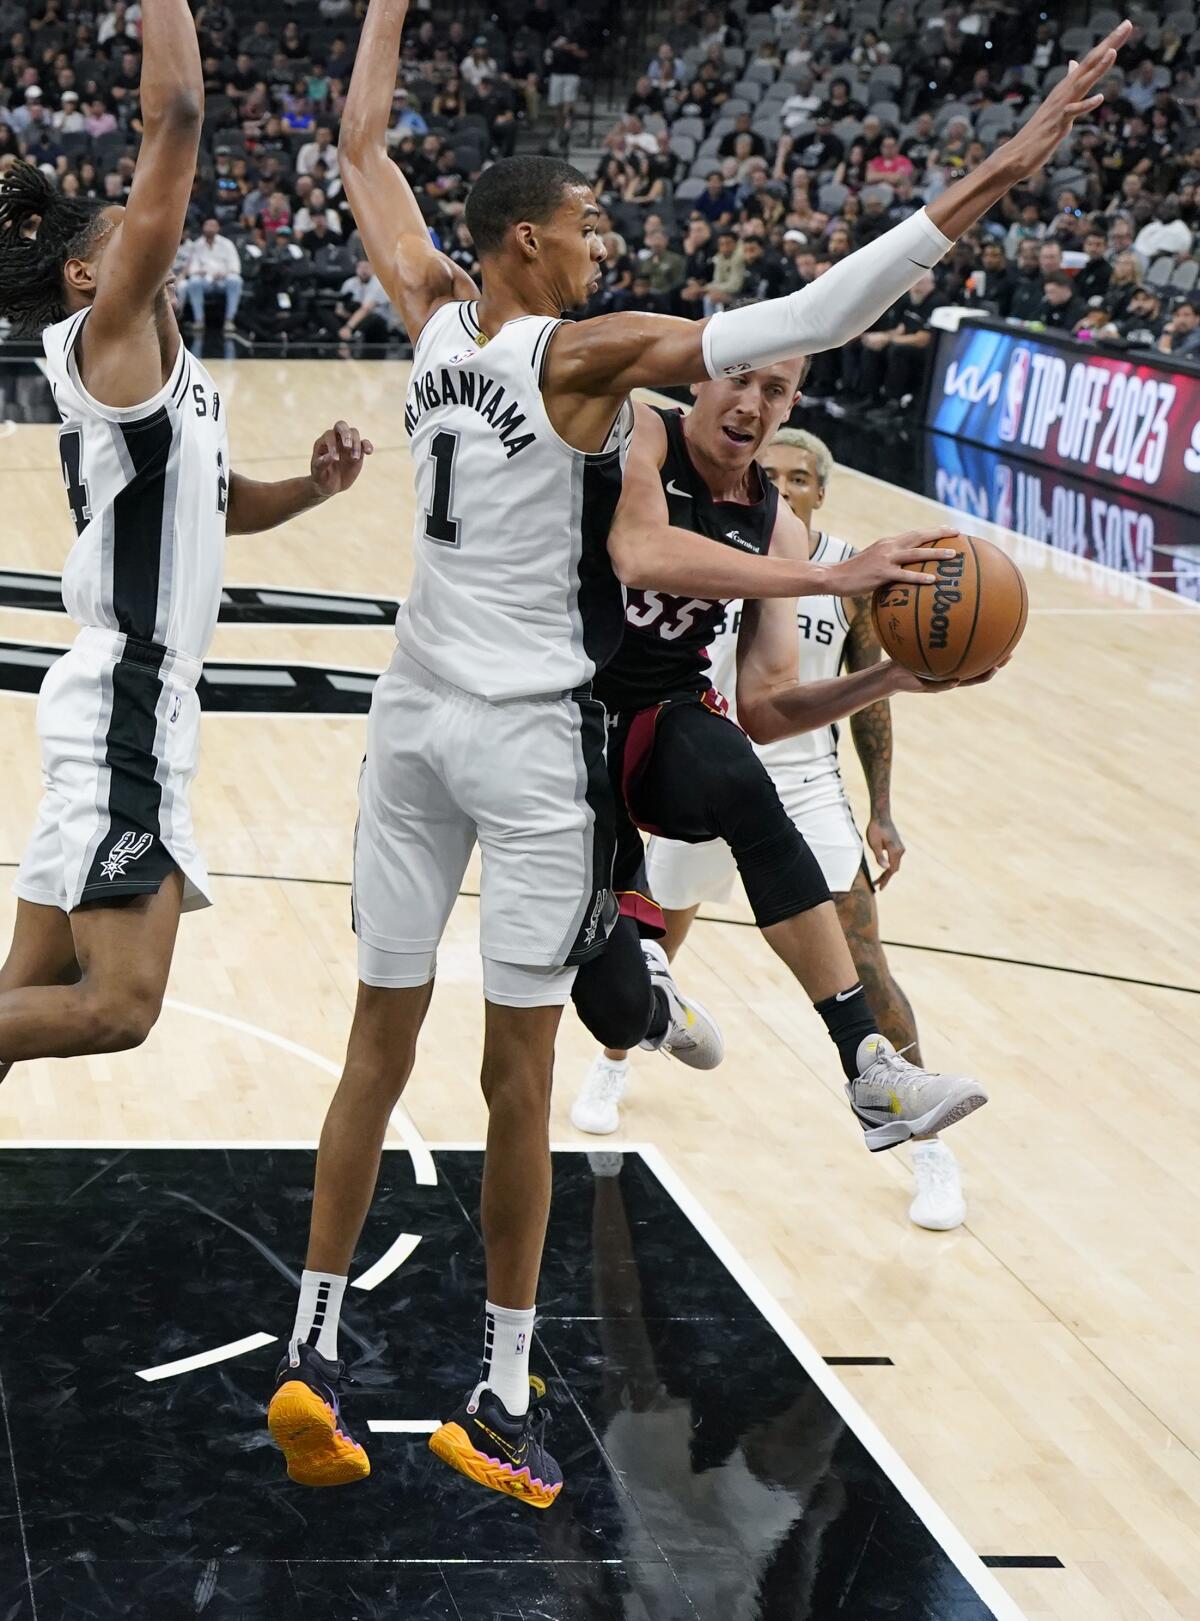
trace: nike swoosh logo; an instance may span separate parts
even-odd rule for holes
[[[840,1003],[848,1000],[855,996],[862,994],[862,986],[857,986],[854,988],[844,993],[835,993],[835,1000]]]
[[[523,1441],[519,1448],[514,1448],[494,1431],[477,1420],[478,1427],[508,1459],[519,1466],[524,1463],[528,1453],[528,1441]]]
[[[669,481],[666,487],[668,494],[672,494],[689,500],[693,499],[690,492],[677,488],[672,481]]]
[[[906,261],[914,266],[923,270],[928,271],[934,267],[924,265],[917,261],[913,260],[909,257]]]

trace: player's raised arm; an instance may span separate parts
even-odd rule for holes
[[[747,597],[786,598],[816,594],[850,594],[894,581],[920,586],[930,584],[933,576],[904,569],[903,564],[956,553],[921,550],[918,543],[956,533],[949,528],[879,542],[845,563],[830,566],[812,563],[806,546],[778,556],[772,541],[772,555],[762,556],[735,551],[732,547],[671,525],[660,476],[667,452],[667,436],[662,420],[653,409],[639,403],[625,467],[621,498],[609,536],[608,548],[615,572],[626,587],[720,600]],[[803,526],[788,512],[789,521],[803,532]]]
[[[128,202],[98,263],[86,258],[68,259],[63,274],[68,286],[96,290],[82,343],[87,386],[93,395],[112,406],[136,405],[156,392],[164,379],[157,330],[164,286],[179,247],[191,194],[203,121],[204,85],[195,23],[185,0],[147,0],[143,8],[140,98],[143,134]]]
[[[555,339],[547,372],[547,393],[619,396],[638,386],[657,387],[733,375],[794,357],[836,348],[858,336],[948,252],[954,241],[1015,185],[1044,165],[1078,118],[1092,112],[1103,99],[1094,89],[1111,67],[1132,26],[1124,21],[1055,86],[1025,126],[1000,146],[975,171],[947,189],[933,203],[835,265],[813,283],[785,297],[723,312],[700,324],[673,317],[633,314],[612,315],[583,323]]]
[[[370,0],[342,117],[338,142],[339,173],[372,267],[401,317],[413,344],[428,319],[441,302],[479,297],[471,277],[433,246],[427,226],[408,181],[388,153],[386,139],[393,100],[402,31],[409,0]]]

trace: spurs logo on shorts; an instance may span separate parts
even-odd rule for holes
[[[148,833],[137,834],[127,830],[115,843],[101,866],[101,876],[111,882],[124,875],[127,867],[142,857],[153,845],[153,836]]]
[[[584,936],[584,947],[591,947],[595,942],[598,930],[604,917],[611,892],[606,888],[601,888],[597,893],[594,905],[586,926]]]

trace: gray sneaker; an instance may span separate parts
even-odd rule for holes
[[[970,1077],[932,1073],[908,1062],[883,1036],[872,1036],[862,1041],[857,1056],[860,1074],[845,1086],[848,1100],[863,1129],[866,1145],[873,1152],[889,1149],[906,1140],[932,1136],[963,1119],[988,1102],[987,1093]]]
[[[642,949],[652,984],[666,993],[670,1019],[666,1034],[658,1041],[645,1040],[640,1045],[647,1050],[659,1050],[694,1069],[709,1070],[718,1066],[724,1058],[723,1036],[717,1023],[698,1002],[680,992],[673,979],[665,952],[656,940],[643,940]]]

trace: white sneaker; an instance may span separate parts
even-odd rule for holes
[[[666,1035],[659,1041],[642,1041],[642,1049],[662,1051],[695,1069],[709,1070],[718,1066],[724,1058],[723,1038],[717,1024],[699,1003],[683,996],[674,982],[665,952],[656,940],[642,940],[642,949],[653,987],[664,989],[668,1002],[670,1021]]]
[[[845,1087],[852,1108],[863,1128],[866,1145],[873,1152],[889,1149],[909,1138],[930,1137],[974,1112],[988,1101],[987,1095],[975,1080],[961,1075],[943,1075],[921,1069],[904,1059],[884,1037],[874,1035],[861,1042],[857,1056],[860,1074]]]
[[[619,1061],[611,1060],[601,1051],[593,1062],[570,1110],[571,1123],[579,1130],[596,1135],[613,1134],[620,1126],[619,1105],[627,1084],[629,1064],[628,1059]]]
[[[962,1190],[958,1164],[952,1151],[937,1139],[915,1143],[912,1150],[912,1167],[915,1185],[915,1195],[909,1209],[909,1219],[920,1227],[937,1231],[948,1231],[962,1224],[966,1215],[966,1205]]]

